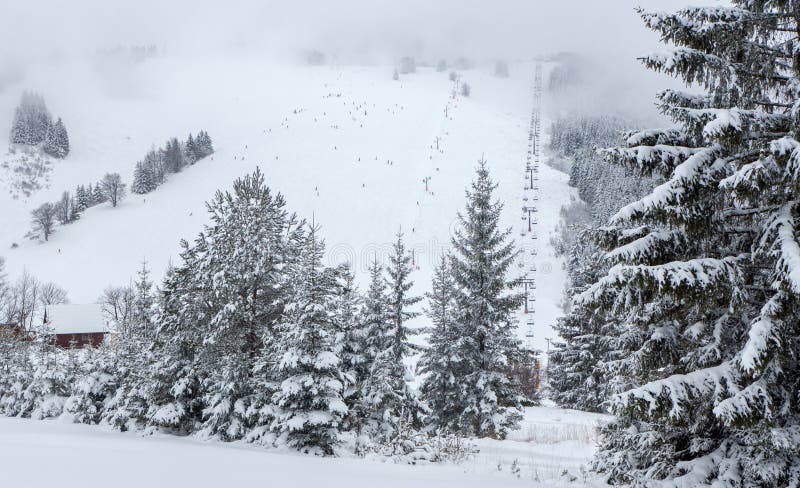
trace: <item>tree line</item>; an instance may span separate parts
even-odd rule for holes
[[[131,188],[132,193],[145,194],[154,190],[164,182],[169,174],[177,173],[187,166],[214,153],[212,140],[206,131],[201,130],[195,138],[190,132],[186,141],[180,141],[176,138],[169,139],[163,148],[153,148],[145,155],[144,159],[136,163]]]
[[[43,239],[47,242],[54,231],[57,224],[66,225],[77,221],[86,209],[109,201],[114,208],[125,197],[127,185],[122,182],[121,176],[117,173],[107,173],[99,182],[85,186],[79,185],[73,194],[67,191],[63,192],[61,198],[55,202],[47,202],[34,209],[31,213],[32,230],[26,236],[32,239]]]
[[[108,424],[120,429],[151,429],[178,434],[292,447],[305,452],[329,456],[344,445],[356,452],[408,452],[440,435],[504,437],[519,422],[525,397],[512,370],[526,357],[515,335],[514,312],[522,302],[514,281],[504,278],[518,252],[498,223],[502,205],[491,197],[496,187],[482,161],[459,218],[463,227],[453,238],[453,250],[439,265],[425,311],[431,325],[421,330],[409,326],[423,297],[413,296],[411,254],[399,232],[388,263],[371,262],[369,288],[361,294],[348,263],[327,267],[323,262],[324,246],[319,227],[287,211],[284,198],[266,186],[260,170],[236,181],[231,191],[219,191],[207,205],[210,222],[192,242],[183,241],[180,264],[169,268],[161,286],[155,289],[145,266],[132,287],[106,289],[100,303],[118,321],[116,340],[93,351],[60,351],[41,341],[15,341],[0,381],[0,408],[5,415],[40,418],[61,416],[80,422]],[[419,353],[422,385],[418,393],[410,387],[406,359]],[[431,346],[423,349],[412,337],[428,333]]]
[[[32,239],[43,239],[47,242],[58,224],[66,225],[77,221],[86,209],[107,202],[116,207],[125,197],[129,188],[118,173],[108,173],[96,184],[78,185],[72,194],[68,191],[63,192],[61,198],[55,202],[47,202],[34,209],[31,213],[32,229],[26,236]],[[184,143],[175,138],[170,139],[164,148],[154,149],[148,152],[143,161],[137,162],[130,191],[137,194],[144,194],[154,190],[165,181],[168,174],[180,172],[185,166],[193,164],[198,160],[206,157],[213,153],[213,143],[207,132],[201,130],[195,138],[191,133]]]

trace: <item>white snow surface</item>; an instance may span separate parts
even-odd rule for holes
[[[319,458],[288,451],[269,450],[242,443],[224,443],[161,435],[144,436],[134,433],[121,433],[102,427],[67,423],[53,420],[43,421],[0,417],[0,463],[4,486],[25,486],[31,488],[59,486],[108,487],[122,488],[191,486],[197,488],[229,486],[269,486],[374,488],[412,487],[423,488],[459,486],[463,488],[533,486],[543,487],[584,486],[580,468],[591,454],[597,425],[605,420],[605,416],[544,407],[528,409],[524,427],[506,441],[481,440],[476,443],[480,453],[460,464],[435,464],[411,465],[348,457]],[[577,485],[561,474],[566,471],[580,480]],[[515,460],[518,472],[512,468]]]

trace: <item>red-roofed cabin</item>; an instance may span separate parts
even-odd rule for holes
[[[46,307],[44,318],[44,327],[47,334],[53,336],[53,343],[61,348],[82,347],[90,346],[95,348],[102,343],[109,332],[109,328],[103,314],[101,306],[97,304],[59,304]]]

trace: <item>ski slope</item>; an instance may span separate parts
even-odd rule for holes
[[[271,187],[286,196],[289,208],[321,225],[327,246],[327,263],[352,262],[363,286],[370,259],[385,261],[398,230],[404,231],[409,248],[414,249],[416,293],[426,292],[435,265],[447,247],[477,160],[484,156],[499,187],[497,196],[506,203],[505,225],[518,227],[532,99],[533,62],[513,63],[510,78],[495,78],[488,66],[460,72],[460,81],[472,86],[471,97],[462,97],[446,73],[423,67],[397,81],[391,80],[392,66],[338,66],[310,67],[261,62],[251,57],[228,57],[210,62],[188,62],[176,68],[181,61],[168,56],[139,64],[111,66],[73,59],[29,70],[27,77],[0,94],[0,148],[5,148],[12,112],[23,89],[42,92],[53,115],[63,117],[70,134],[72,152],[66,160],[54,162],[48,187],[27,198],[14,198],[9,188],[12,175],[0,168],[0,255],[4,255],[11,278],[26,269],[41,280],[53,281],[66,288],[73,303],[94,302],[106,286],[126,284],[146,259],[157,278],[177,256],[180,238],[191,240],[207,221],[204,204],[218,188],[227,189],[235,179],[261,166]],[[152,146],[204,128],[213,138],[217,153],[180,172],[148,196],[129,195],[116,209],[106,204],[87,210],[78,222],[58,228],[47,243],[23,238],[30,227],[30,210],[45,201],[55,201],[63,190],[99,180],[105,172],[118,172],[130,183],[135,162]],[[567,191],[563,175],[543,167],[540,244],[544,245]],[[540,283],[560,294],[559,267],[544,251]],[[537,331],[535,346],[544,350],[547,331]],[[542,316],[537,322],[549,326],[552,316]],[[543,305],[542,314],[558,313]],[[59,74],[63,83],[52,83]]]

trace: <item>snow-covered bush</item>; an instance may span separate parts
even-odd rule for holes
[[[466,439],[450,433],[433,435],[410,428],[409,424],[405,423],[386,441],[373,443],[364,450],[368,456],[377,456],[395,463],[413,464],[424,463],[461,463],[478,453],[477,447]]]

